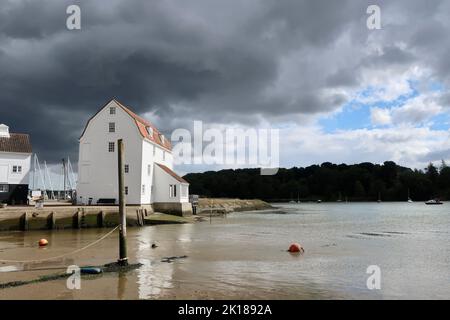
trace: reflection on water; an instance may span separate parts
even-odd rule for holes
[[[450,216],[447,205],[433,207],[418,203],[374,203],[323,204],[282,204],[280,209],[270,211],[232,214],[226,218],[213,218],[212,225],[208,222],[184,225],[167,225],[128,229],[129,260],[144,264],[140,269],[126,274],[109,274],[83,284],[83,293],[68,293],[63,284],[53,289],[58,298],[152,299],[157,298],[234,298],[238,299],[365,298],[369,299],[426,298],[449,299],[450,251]],[[6,234],[0,238],[0,259],[8,257],[13,253],[19,258],[29,255],[53,256],[84,245],[100,237],[106,231],[93,229],[66,231]],[[58,261],[57,265],[86,264],[96,265],[108,262],[117,257],[117,238],[111,237],[71,260]],[[366,286],[368,265],[379,265],[382,273],[382,290],[368,290]],[[299,242],[306,248],[305,255],[292,256],[285,251],[291,242]],[[34,242],[44,235],[51,240],[47,251],[38,251]],[[168,263],[160,261],[165,257],[188,255],[189,257]],[[9,271],[12,266],[0,265],[0,270]]]
[[[164,252],[168,252],[166,256],[174,256],[173,252],[189,251],[190,242],[192,241],[192,231],[196,232],[193,224],[183,224],[176,227],[170,226],[173,231],[173,238],[170,239],[160,238],[158,232],[152,232],[155,228],[149,228],[143,229],[139,232],[137,237],[138,245],[138,249],[136,255],[137,260],[144,265],[137,270],[138,275],[139,293],[139,299],[149,299],[162,294],[163,290],[173,288],[172,281],[175,267],[178,262],[173,262],[169,263],[160,261],[164,256],[158,255],[160,247],[164,247]],[[151,244],[156,244],[157,248],[153,249]]]
[[[125,273],[120,272],[118,275],[118,298],[121,300],[125,299],[126,295],[127,279],[127,277]]]

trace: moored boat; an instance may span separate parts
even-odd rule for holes
[[[429,200],[424,203],[427,205],[441,205],[444,203],[442,202],[438,199],[431,199],[433,200]]]

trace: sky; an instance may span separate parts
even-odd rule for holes
[[[450,2],[435,0],[380,1],[230,0],[158,0],[62,1],[0,0],[0,122],[7,124],[12,132],[25,132],[31,135],[34,151],[56,171],[61,158],[69,156],[76,167],[78,156],[78,139],[88,118],[109,100],[115,98],[150,120],[168,137],[175,128],[190,128],[195,119],[213,127],[274,128],[280,129],[280,163],[282,167],[303,166],[325,162],[348,163],[394,161],[405,166],[422,169],[431,161],[450,160],[450,36]],[[81,30],[68,30],[66,8],[74,3],[81,8]],[[381,10],[381,29],[369,30],[366,25],[368,5],[377,4]],[[177,169],[182,173],[224,168],[218,165],[182,165]]]

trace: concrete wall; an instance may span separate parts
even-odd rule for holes
[[[153,204],[153,209],[155,212],[159,212],[169,214],[180,216],[192,215],[192,205],[188,202],[181,203],[179,202],[165,202],[167,203],[159,202]]]

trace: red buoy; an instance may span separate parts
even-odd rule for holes
[[[40,247],[42,247],[48,245],[48,241],[45,239],[40,239],[38,243]]]
[[[303,253],[304,251],[303,247],[299,244],[298,243],[295,243],[291,244],[288,250],[288,252],[295,253]]]

